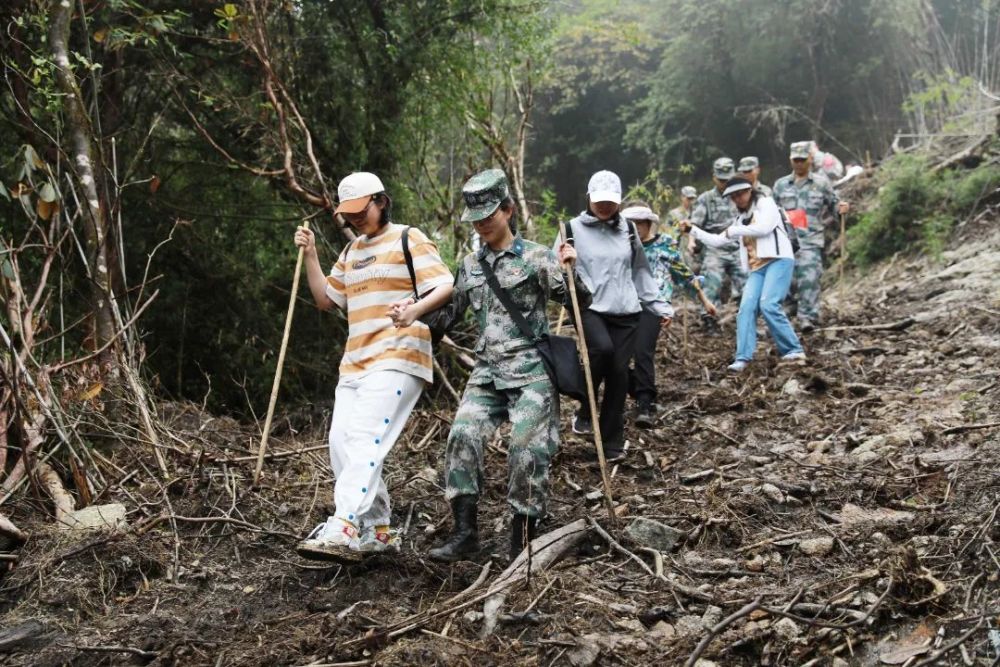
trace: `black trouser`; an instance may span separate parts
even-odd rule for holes
[[[624,446],[624,409],[628,388],[629,371],[628,366],[634,352],[636,336],[640,317],[638,313],[626,315],[609,315],[587,310],[582,315],[595,395],[604,383],[604,395],[600,407],[599,425],[605,449],[618,450]],[[585,404],[580,412],[584,415],[589,415],[589,407]]]
[[[640,315],[639,321],[635,338],[634,359],[634,368],[630,370],[629,385],[629,393],[640,403],[653,403],[656,398],[655,369],[655,354],[661,327],[661,317],[644,310]]]

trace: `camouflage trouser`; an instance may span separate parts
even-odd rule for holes
[[[823,251],[822,246],[802,245],[795,257],[795,265],[793,277],[793,283],[795,288],[794,297],[796,305],[797,317],[799,321],[809,320],[814,323],[818,322],[820,313],[820,283],[823,272]]]
[[[704,257],[701,268],[701,272],[705,279],[703,290],[708,300],[718,305],[720,300],[724,277],[729,275],[732,286],[732,299],[738,302],[744,284],[746,280],[746,274],[741,267],[738,250],[706,247],[704,251]]]
[[[549,463],[559,446],[559,406],[558,397],[550,381],[546,379],[517,388],[500,390],[492,385],[467,385],[452,425],[446,448],[446,498],[450,500],[461,495],[480,495],[484,487],[483,476],[484,452],[501,423],[509,418],[512,424],[508,447],[508,502],[515,513],[535,517],[543,517],[549,489]]]

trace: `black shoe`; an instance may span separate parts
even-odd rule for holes
[[[604,444],[605,463],[612,463],[620,462],[626,458],[626,451],[622,445],[614,445]],[[589,453],[587,457],[588,462],[595,466],[600,463],[597,455],[596,448]]]
[[[706,315],[702,315],[701,326],[707,335],[717,335],[721,334],[721,328],[716,318]]]
[[[816,328],[816,323],[811,320],[806,319],[802,319],[800,322],[800,329],[803,334],[813,332]]]
[[[428,556],[433,560],[444,562],[454,562],[471,558],[481,552],[481,547],[478,539],[477,510],[478,497],[473,495],[462,495],[453,499],[451,503],[453,518],[452,532],[445,543],[428,551]]]
[[[652,429],[655,424],[655,416],[653,408],[650,401],[646,400],[639,400],[637,408],[637,414],[634,422],[636,427],[643,429]]]
[[[579,435],[589,435],[593,434],[593,425],[591,415],[584,415],[581,410],[576,412],[572,424],[572,432]]]
[[[512,518],[511,528],[510,551],[510,562],[514,561],[526,547],[528,543],[536,537],[537,518],[519,514],[515,514]]]

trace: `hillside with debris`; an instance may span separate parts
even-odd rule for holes
[[[748,374],[726,376],[734,327],[730,305],[721,337],[705,337],[691,325],[684,343],[683,314],[662,341],[659,359],[660,411],[653,431],[629,430],[628,457],[611,469],[615,521],[604,510],[599,471],[585,463],[592,443],[567,435],[552,469],[553,495],[530,566],[505,563],[507,529],[505,444],[502,435],[487,451],[487,491],[479,522],[491,547],[480,561],[443,566],[423,557],[451,521],[441,486],[443,446],[452,413],[422,402],[386,468],[396,523],[405,533],[402,553],[349,566],[319,564],[296,557],[293,544],[332,510],[332,482],[324,448],[328,404],[279,418],[261,486],[252,488],[256,430],[184,402],[160,405],[169,474],[163,475],[152,455],[136,460],[134,448],[108,448],[98,464],[111,482],[91,503],[125,509],[110,531],[58,530],[39,520],[40,495],[27,493],[4,506],[29,540],[1,543],[0,665],[409,665],[413,664],[632,665],[990,665],[1000,656],[1000,636],[994,628],[1000,603],[1000,483],[996,462],[1000,456],[1000,215],[995,195],[978,216],[959,224],[941,258],[900,255],[837,282],[830,271],[824,326],[804,339],[811,363],[804,367],[779,367],[768,342]],[[563,402],[564,435],[573,409]]]

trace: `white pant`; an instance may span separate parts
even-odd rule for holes
[[[329,437],[330,462],[336,479],[334,490],[335,516],[363,526],[390,525],[390,501],[387,488],[381,474],[384,460],[399,436],[426,383],[422,379],[399,371],[385,370],[370,373],[358,378],[341,379],[336,389],[334,409]]]

